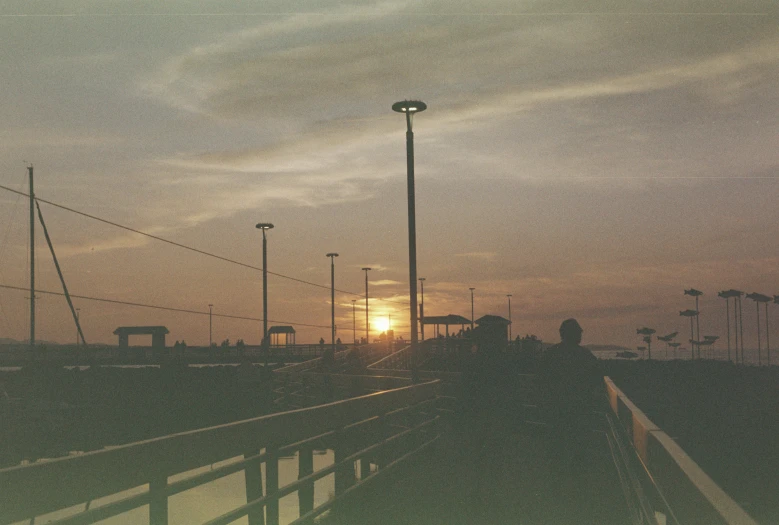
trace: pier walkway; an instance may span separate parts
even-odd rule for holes
[[[474,525],[505,524],[756,525],[665,433],[650,422],[608,378],[604,378],[608,395],[587,433],[574,441],[589,451],[573,462],[548,446],[548,417],[532,394],[539,389],[532,375],[514,375],[510,385],[495,385],[488,398],[473,399],[458,372],[408,371],[408,350],[400,350],[388,358],[376,347],[292,365],[276,371],[273,392],[279,412],[244,420],[33,464],[0,469],[0,525],[46,522],[60,525],[148,523],[158,525],[182,523],[171,498],[236,475],[241,475],[240,494],[225,494],[223,499],[242,502],[223,511],[205,507],[197,521],[209,525],[236,523],[266,525],[314,523],[351,525],[364,524]],[[280,500],[296,494],[295,518],[280,519]],[[331,498],[316,497],[317,484],[326,477],[333,481]],[[280,473],[280,463],[297,462],[296,480]],[[330,463],[316,465],[315,451],[331,453]],[[427,357],[444,358],[439,349],[429,347]]]

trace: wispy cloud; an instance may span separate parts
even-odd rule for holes
[[[404,284],[399,281],[398,281],[386,279],[383,280],[369,281],[370,285],[375,286],[389,286],[402,284]]]
[[[454,254],[455,257],[458,257],[474,259],[485,261],[493,261],[498,256],[497,252],[469,252],[463,253]]]

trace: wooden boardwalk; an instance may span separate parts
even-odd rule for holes
[[[605,434],[599,429],[593,429],[591,453],[584,468],[572,471],[551,453],[547,444],[546,427],[523,424],[487,414],[476,417],[457,417],[428,455],[414,462],[413,467],[400,470],[385,483],[348,505],[346,509],[330,518],[325,523],[377,525],[401,524],[416,525],[551,525],[573,524],[622,525],[631,522]]]

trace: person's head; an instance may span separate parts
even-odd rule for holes
[[[559,330],[562,342],[577,344],[581,344],[583,330],[576,320],[572,318],[569,318],[562,322]]]

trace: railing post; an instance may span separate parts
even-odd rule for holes
[[[300,487],[298,491],[299,509],[299,515],[302,516],[314,509],[314,483],[310,482],[305,485]],[[301,479],[313,473],[313,448],[310,446],[304,446],[299,452],[298,479]]]
[[[149,485],[150,500],[149,505],[149,521],[150,525],[168,525],[168,504],[167,495],[165,491],[167,486],[167,475],[157,473],[151,479]]]
[[[335,471],[335,492],[336,496],[341,495],[347,489],[355,484],[355,471],[353,461],[339,467]],[[347,457],[352,453],[352,447],[346,431],[340,431],[334,445],[334,462],[337,463]]]
[[[245,478],[245,487],[247,503],[251,501],[263,497],[263,491],[261,465],[261,461],[255,461],[247,464],[244,470]],[[261,507],[250,510],[248,516],[249,525],[265,525],[264,509]],[[259,450],[253,450],[244,454],[244,459],[259,454]]]
[[[272,496],[278,492],[279,484],[279,468],[278,449],[275,445],[266,447],[267,460],[266,461],[266,496]],[[279,502],[278,498],[271,498],[266,505],[266,516],[267,525],[279,525]]]

